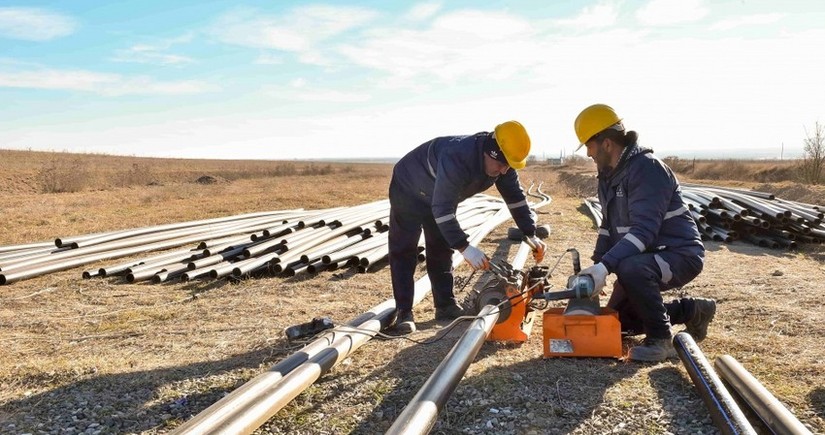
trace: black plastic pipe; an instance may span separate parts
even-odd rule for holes
[[[681,331],[674,336],[673,343],[675,348],[698,392],[710,413],[715,426],[724,434],[757,434],[742,412],[690,334]]]

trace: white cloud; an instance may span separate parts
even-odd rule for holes
[[[254,62],[255,64],[266,65],[279,65],[284,63],[284,59],[282,57],[272,53],[266,52],[261,52]]]
[[[441,3],[419,3],[414,6],[408,11],[406,15],[408,19],[415,21],[420,21],[425,20],[431,17],[437,13],[442,7]]]
[[[520,17],[506,13],[473,11],[467,10],[439,16],[428,29],[420,30],[407,30],[395,28],[379,28],[366,33],[358,42],[338,45],[338,51],[352,64],[381,71],[389,75],[384,82],[385,86],[421,89],[429,84],[455,83],[460,80],[505,80],[537,62],[535,33],[529,22]]]
[[[34,70],[9,72],[0,70],[0,87],[57,90],[89,92],[107,96],[138,95],[174,95],[203,93],[209,91],[212,87],[202,82],[196,81],[181,81],[163,82],[140,76],[126,76],[80,70],[69,70],[40,69]]]
[[[324,89],[317,86],[312,86],[309,81],[303,78],[297,78],[290,81],[288,86],[265,86],[261,92],[275,98],[292,101],[313,102],[342,103],[368,102],[371,98],[369,94],[361,92],[351,92],[334,89]]]
[[[774,23],[784,18],[786,14],[782,13],[773,13],[769,14],[758,14],[741,17],[730,19],[722,20],[713,24],[710,28],[712,30],[718,30],[725,31],[744,26],[763,25]]]
[[[65,36],[72,34],[77,26],[75,20],[71,17],[40,8],[9,7],[0,9],[0,37],[34,41],[44,41]]]
[[[117,50],[112,60],[119,62],[149,64],[172,65],[178,65],[191,63],[195,61],[190,57],[178,55],[163,53],[156,47],[145,45],[136,45],[127,49]]]
[[[112,60],[118,62],[149,64],[172,65],[180,65],[194,62],[194,59],[190,57],[166,53],[172,46],[190,42],[193,38],[193,34],[190,33],[180,36],[152,43],[135,44],[127,49],[116,50]]]
[[[576,17],[569,19],[554,20],[555,25],[580,29],[590,29],[607,27],[615,24],[618,16],[618,12],[614,4],[610,3],[601,3],[584,8]]]
[[[707,16],[709,12],[708,8],[704,5],[703,0],[652,0],[636,12],[636,17],[642,24],[652,26],[665,26],[682,23],[697,21]]]
[[[226,14],[219,18],[212,31],[217,38],[226,43],[250,47],[255,47],[302,53],[310,51],[320,43],[355,28],[360,27],[377,17],[377,12],[367,9],[354,7],[306,6],[294,9],[282,16],[264,15],[250,9],[240,9]]]

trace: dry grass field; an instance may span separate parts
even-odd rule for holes
[[[387,266],[362,275],[346,270],[294,278],[262,277],[240,281],[174,283],[161,285],[129,284],[113,278],[80,280],[80,268],[0,286],[0,433],[166,433],[296,350],[284,339],[283,328],[319,315],[342,323],[392,296]],[[160,160],[0,151],[3,229],[0,233],[0,245],[42,241],[64,236],[269,210],[355,205],[385,197],[391,171],[388,164]],[[708,413],[679,360],[649,366],[607,359],[543,359],[540,323],[529,341],[520,347],[486,343],[440,416],[433,433],[609,433],[716,433]],[[681,294],[716,298],[720,305],[708,338],[700,345],[709,360],[728,353],[744,365],[815,433],[825,433],[825,245],[804,246],[795,251],[770,250],[739,242],[728,244],[708,242],[705,270],[695,281],[665,297]],[[425,345],[404,340],[370,341],[288,405],[256,432],[278,434],[371,434],[385,431],[460,336],[462,325],[436,343]],[[592,251],[597,231],[581,206],[581,195],[592,194],[591,169],[536,166],[522,171],[522,181],[541,181],[554,201],[539,212],[540,222],[551,225],[548,265],[568,247],[577,247],[585,257]],[[720,181],[718,175],[698,175],[692,181],[776,189],[788,199],[825,198],[825,192],[785,180]],[[43,176],[67,165],[86,169],[78,187],[59,193],[43,188]],[[485,252],[502,258],[515,253],[503,224],[480,245]],[[415,310],[422,330],[413,338],[428,339],[446,325],[433,321],[432,299],[428,297]],[[552,280],[561,287],[572,269],[565,259]],[[205,175],[219,182],[205,185],[194,181]],[[462,265],[455,274],[467,278],[471,272]]]

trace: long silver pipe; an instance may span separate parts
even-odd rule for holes
[[[388,430],[386,434],[425,434],[429,433],[436,421],[439,413],[482,346],[486,338],[496,323],[500,312],[499,308],[493,305],[484,306],[477,317],[468,328],[417,393]]]
[[[322,257],[322,262],[326,264],[332,263],[358,256],[360,254],[386,244],[388,237],[387,233],[380,233],[370,238],[353,245],[351,247],[327,254]]]
[[[66,245],[72,245],[75,249],[79,247],[100,244],[115,240],[148,234],[197,227],[204,228],[248,220],[263,219],[276,220],[271,218],[288,216],[293,217],[299,213],[304,215],[303,209],[261,212],[217,218],[194,221],[190,221],[164,225],[152,226],[110,233],[98,237],[85,239],[65,240],[57,239],[55,243],[59,246]]]
[[[478,317],[462,335],[454,346],[398,417],[386,433],[395,435],[400,434],[428,434],[436,422],[438,415],[457,386],[480,349],[499,317],[500,308],[494,305],[486,305],[480,312]],[[526,243],[522,242],[512,262],[513,268],[517,270],[523,269],[531,249]]]
[[[36,243],[10,245],[0,246],[0,253],[3,253],[16,251],[29,249],[48,248],[54,248],[54,242],[38,242]]]
[[[180,275],[188,270],[187,264],[179,264],[172,267],[165,268],[157,273],[151,277],[152,284],[157,284],[165,282],[171,279]]]
[[[245,248],[243,247],[238,247],[225,251],[221,252],[189,262],[187,266],[190,271],[193,271],[200,268],[214,265],[219,263],[236,257],[242,254]]]
[[[335,252],[353,245],[369,238],[373,237],[371,232],[364,231],[355,235],[347,237],[341,240],[336,241],[332,240],[327,242],[314,248],[314,250],[304,253],[301,257],[301,261],[310,263],[317,259],[320,259],[329,252]]]
[[[794,415],[733,357],[729,355],[722,355],[715,360],[714,366],[721,376],[740,396],[774,434],[783,435],[802,435],[811,433]]]
[[[187,248],[184,249],[167,252],[138,260],[133,260],[126,262],[109,266],[105,266],[98,269],[98,274],[102,276],[110,276],[125,272],[129,268],[150,262],[164,260],[168,258],[172,258],[178,255],[183,254],[188,252],[193,255],[204,252],[201,250],[194,250]]]
[[[7,264],[27,261],[31,259],[43,257],[70,250],[72,248],[68,247],[56,248],[53,246],[49,248],[45,248],[29,249],[17,251],[10,251],[1,255],[0,256],[0,264]]]

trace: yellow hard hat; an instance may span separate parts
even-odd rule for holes
[[[622,121],[611,106],[603,104],[594,104],[584,109],[577,117],[574,123],[574,128],[580,144],[576,150],[580,149],[588,140],[598,133]]]
[[[496,126],[494,131],[497,144],[506,158],[508,164],[511,168],[518,169],[524,168],[531,148],[531,142],[525,128],[518,121],[507,121]]]

